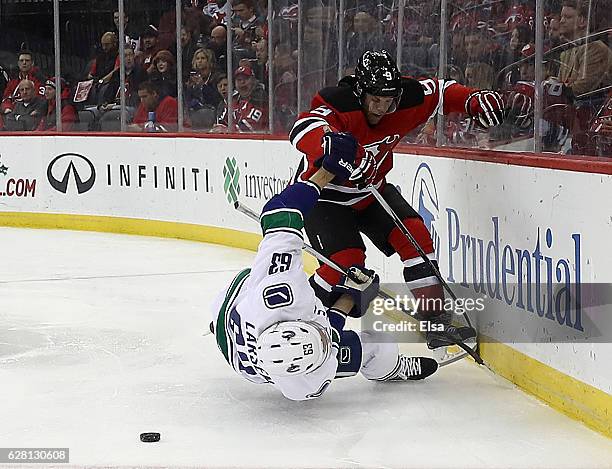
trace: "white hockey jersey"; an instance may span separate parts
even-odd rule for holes
[[[304,400],[319,397],[333,380],[337,369],[338,334],[331,328],[324,306],[316,297],[303,270],[302,248],[303,240],[302,236],[303,218],[299,210],[286,208],[265,212],[261,219],[264,237],[260,244],[252,268],[241,271],[233,280],[227,289],[220,293],[212,307],[214,331],[219,348],[227,361],[238,374],[255,383],[268,383],[280,390],[285,397],[294,400]],[[327,328],[334,340],[333,351],[327,361],[315,371],[301,375],[271,378],[259,365],[257,354],[257,340],[262,331],[278,321],[302,320],[315,321]]]

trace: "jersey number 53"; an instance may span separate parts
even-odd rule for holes
[[[292,255],[288,253],[274,253],[271,260],[271,264],[268,271],[268,275],[274,274],[287,271],[291,267]]]

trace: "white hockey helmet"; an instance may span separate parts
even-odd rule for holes
[[[272,376],[292,376],[312,372],[321,366],[331,354],[332,343],[330,334],[325,327],[313,321],[282,321],[274,324],[263,331],[258,338],[258,358],[263,369]]]

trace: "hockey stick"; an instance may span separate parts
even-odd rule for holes
[[[354,278],[349,272],[329,258],[315,250],[312,246],[304,242],[303,247],[304,250],[315,257],[316,259],[332,268],[338,272],[346,275],[354,281],[359,282],[359,279]],[[259,216],[251,209],[245,206],[238,201],[237,200],[234,204],[235,209],[246,215],[254,221],[259,222],[260,220]],[[386,299],[392,299],[393,297],[387,293],[381,292],[381,296]],[[414,312],[408,312],[408,314],[414,314]]]
[[[303,246],[304,250],[315,257],[316,259],[332,268],[338,272],[348,276],[357,283],[361,280],[355,278],[346,270],[335,262],[316,250],[304,241]],[[465,351],[459,353],[442,357],[438,362],[440,367],[445,366],[460,360],[469,355],[473,357],[478,362],[483,362],[478,355],[474,356],[474,351],[464,344],[456,344]],[[260,223],[260,218],[258,214],[248,207],[236,200],[234,203],[234,208],[256,222]],[[416,312],[406,308],[402,305],[394,301],[395,305],[400,311],[413,318]],[[383,290],[379,290],[378,296],[384,299],[389,299],[394,300],[395,297]]]
[[[391,218],[396,226],[411,243],[417,252],[424,261],[433,271],[439,282],[456,303],[457,297],[443,278],[437,266],[432,262],[413,236],[405,226],[401,220],[380,193],[374,186],[371,185],[367,188],[376,199],[380,205]],[[456,341],[456,345],[460,347],[474,359],[479,365],[483,365],[484,363],[478,352],[478,346],[477,342],[473,349],[469,347],[462,341]],[[463,314],[469,327],[474,329],[467,313]]]
[[[419,255],[429,267],[433,270],[434,274],[444,289],[454,301],[457,301],[457,297],[443,278],[437,266],[432,262],[416,240],[406,227],[401,220],[380,193],[374,186],[371,185],[367,188],[377,200],[380,205],[391,218],[396,226],[411,243]],[[468,326],[473,327],[468,315],[465,312],[464,316]]]

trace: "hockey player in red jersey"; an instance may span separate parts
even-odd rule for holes
[[[464,112],[484,128],[500,125],[504,118],[504,106],[501,96],[495,91],[470,89],[455,82],[432,79],[418,80],[401,76],[391,56],[385,51],[378,52],[366,51],[359,60],[354,75],[343,78],[337,86],[322,89],[312,100],[311,110],[301,114],[290,132],[290,141],[304,156],[296,177],[297,181],[306,181],[319,167],[324,150],[321,144],[323,135],[329,131],[351,133],[359,143],[357,151],[367,153],[375,163],[365,168],[361,178],[327,186],[322,192],[318,202],[305,221],[306,232],[313,247],[344,267],[355,265],[364,266],[366,256],[362,232],[387,256],[398,253],[404,265],[403,276],[411,291],[417,299],[444,298],[443,290],[431,266],[423,260],[366,188],[369,183],[376,187],[432,261],[436,264],[432,239],[420,216],[404,199],[394,186],[386,183],[386,175],[393,167],[393,149],[407,133],[428,120],[441,104],[445,113]],[[450,326],[451,314],[429,306],[419,310],[419,318],[445,325],[444,332],[428,332],[427,341],[430,348],[440,347],[475,337],[476,333],[472,328]],[[337,296],[331,290],[340,280],[339,273],[323,264],[309,281],[326,306],[332,305]],[[441,302],[420,302],[430,305]]]

